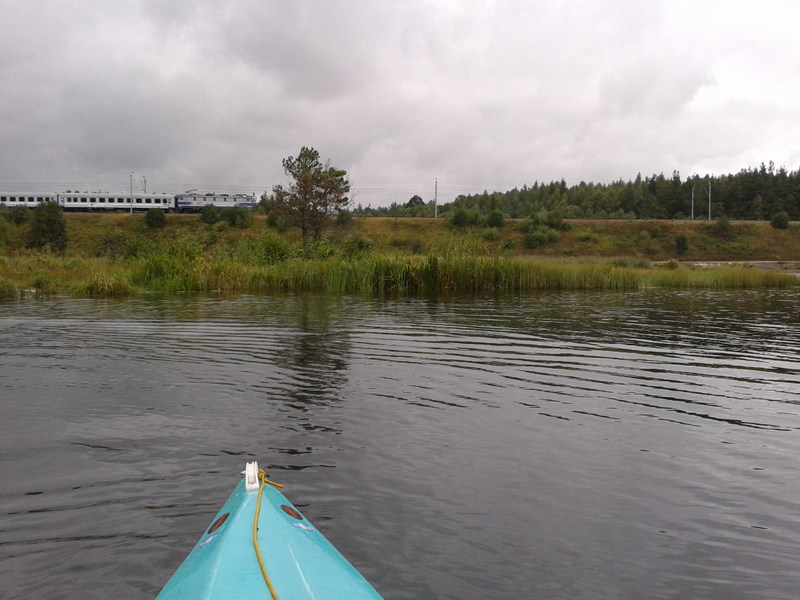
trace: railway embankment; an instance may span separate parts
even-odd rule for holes
[[[513,293],[547,289],[633,289],[650,286],[693,288],[750,288],[796,286],[800,280],[792,275],[800,264],[800,224],[779,231],[762,222],[617,221],[570,221],[548,232],[527,222],[506,220],[503,227],[454,227],[443,219],[358,218],[330,224],[322,238],[304,244],[297,229],[270,228],[262,215],[240,228],[225,222],[205,224],[198,215],[168,214],[163,227],[148,227],[142,215],[73,213],[64,215],[69,243],[62,254],[25,247],[29,223],[0,221],[0,296],[13,297],[23,294],[124,295],[152,292],[224,292],[321,291],[333,293]]]

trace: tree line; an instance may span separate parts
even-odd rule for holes
[[[704,219],[709,217],[709,188],[711,198],[710,207],[712,219],[770,220],[774,215],[784,212],[793,220],[800,220],[800,171],[788,171],[771,163],[759,167],[742,169],[739,173],[719,176],[696,175],[683,179],[677,170],[667,177],[663,173],[644,177],[640,174],[632,181],[621,180],[608,184],[586,183],[568,186],[565,180],[526,185],[503,192],[484,192],[456,197],[452,202],[438,205],[438,213],[442,217],[461,208],[483,216],[498,209],[510,218],[526,218],[544,211],[555,212],[562,218],[655,219]],[[434,203],[415,196],[404,204],[394,203],[387,207],[356,207],[352,213],[362,216],[434,217]]]

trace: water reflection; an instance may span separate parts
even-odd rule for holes
[[[284,373],[285,379],[280,394],[290,401],[286,404],[296,410],[306,413],[313,412],[313,407],[341,401],[343,387],[347,381],[350,344],[350,329],[342,326],[343,316],[341,307],[331,303],[330,299],[316,296],[298,298],[299,308],[294,319],[286,325],[291,325],[291,333],[274,356],[274,364]],[[268,380],[265,394],[274,394],[273,382]]]

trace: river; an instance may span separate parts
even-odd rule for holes
[[[526,296],[380,299],[310,295],[164,298],[23,300],[0,303],[0,598],[151,599],[175,570],[232,489],[246,461],[256,458],[307,516],[389,600],[696,598],[795,599],[800,587],[800,299],[793,291],[695,292],[649,290],[623,293],[549,293]]]

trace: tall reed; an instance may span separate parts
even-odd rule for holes
[[[644,274],[645,281],[651,285],[659,287],[676,288],[738,289],[781,288],[794,287],[800,285],[800,279],[789,274],[740,266],[695,269],[681,268],[677,269],[653,270]]]
[[[357,293],[401,294],[458,293],[523,293],[542,290],[626,290],[652,286],[674,288],[780,288],[800,285],[800,279],[783,273],[740,267],[704,269],[670,268],[648,268],[640,263],[633,264],[608,260],[559,261],[502,255],[482,256],[451,251],[441,254],[420,255],[367,251],[348,257],[338,256],[303,258],[297,250],[274,239],[240,240],[232,245],[209,248],[197,240],[179,239],[149,247],[127,261],[105,258],[57,257],[43,252],[4,258],[0,263],[0,297],[14,297],[20,289],[35,289],[42,293],[113,296],[137,294],[143,290],[170,292],[196,292],[217,290],[236,293],[300,292],[313,291],[336,294]]]
[[[74,295],[83,296],[101,296],[105,297],[116,296],[128,296],[135,295],[137,291],[136,287],[131,283],[129,274],[121,270],[117,270],[111,273],[96,271],[92,271],[89,275],[72,286],[71,290]]]
[[[18,296],[18,291],[15,285],[14,286],[11,282],[4,278],[0,278],[0,298],[12,298]]]

